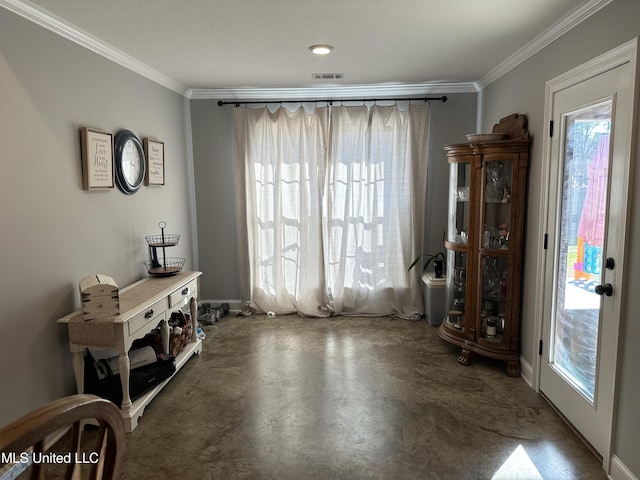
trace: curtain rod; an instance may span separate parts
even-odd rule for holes
[[[447,96],[442,96],[440,97],[430,97],[408,98],[399,98],[387,99],[383,98],[379,99],[326,99],[304,100],[293,100],[271,101],[230,101],[226,102],[221,100],[217,102],[218,106],[233,105],[237,107],[241,105],[256,104],[271,104],[294,103],[327,103],[331,105],[335,102],[364,102],[391,101],[395,102],[400,101],[438,101],[447,102]]]

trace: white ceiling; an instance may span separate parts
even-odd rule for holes
[[[489,82],[613,0],[323,0],[79,0],[0,0],[0,5],[28,18],[187,96],[197,92],[237,92],[241,90],[351,88],[376,85],[437,90],[438,85],[472,85],[476,88]],[[336,48],[331,55],[319,58],[308,51],[309,45],[327,42]],[[313,80],[311,73],[344,73],[343,80]]]

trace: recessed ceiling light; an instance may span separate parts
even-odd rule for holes
[[[313,45],[309,47],[309,50],[313,53],[317,55],[326,55],[330,53],[331,53],[334,48],[333,46],[325,44],[316,44],[318,45]]]

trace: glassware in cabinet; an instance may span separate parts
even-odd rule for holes
[[[446,297],[447,312],[446,319],[446,325],[451,328],[457,330],[460,334],[464,333],[465,324],[467,313],[466,304],[467,306],[467,263],[468,255],[465,251],[451,250],[447,250],[447,274]]]
[[[503,343],[508,307],[508,292],[509,282],[508,257],[486,256],[482,256],[481,269],[481,313],[480,338],[498,343]]]
[[[511,210],[512,166],[512,161],[485,161],[483,169],[484,186],[483,211],[482,219],[483,225],[482,247],[487,249],[502,250],[509,250],[510,229],[512,225]]]

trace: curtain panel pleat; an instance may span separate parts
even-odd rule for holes
[[[246,255],[242,267],[246,295],[258,310],[326,317],[330,314],[389,315],[417,318],[422,310],[421,288],[415,272],[407,272],[407,267],[420,251],[424,229],[429,121],[429,106],[409,105],[408,110],[376,105],[370,108],[345,106],[316,108],[311,114],[302,107],[293,112],[283,108],[271,113],[268,109],[234,109],[234,115],[240,224],[247,227],[239,235]]]

